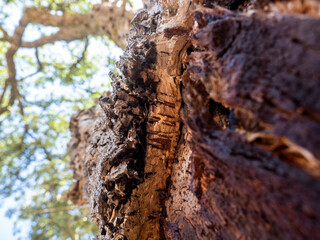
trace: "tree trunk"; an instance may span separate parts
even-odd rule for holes
[[[80,204],[89,201],[92,220],[101,227],[98,239],[320,239],[320,102],[318,98],[320,94],[320,2],[311,0],[269,1],[200,1],[164,1],[152,2],[148,10],[139,11],[133,19],[126,50],[118,65],[124,76],[113,76],[113,93],[100,97],[98,105],[86,112],[81,112],[74,116],[71,123],[72,139],[69,146],[76,182],[68,194],[69,198]]]

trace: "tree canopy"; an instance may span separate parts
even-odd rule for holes
[[[89,108],[100,94],[110,89],[110,82],[107,74],[109,70],[116,72],[115,61],[126,44],[125,36],[129,28],[129,23],[133,15],[133,4],[129,1],[103,1],[71,0],[65,1],[59,0],[35,1],[5,0],[0,3],[0,71],[0,194],[2,198],[9,197],[17,201],[16,207],[7,212],[9,216],[15,215],[19,219],[27,219],[31,221],[30,238],[35,239],[88,239],[88,235],[97,230],[89,222],[85,206],[75,206],[64,198],[64,193],[72,182],[72,173],[67,171],[69,159],[66,148],[69,137],[68,128],[71,115],[78,110]]]

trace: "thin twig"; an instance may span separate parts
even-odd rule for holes
[[[81,63],[84,59],[85,61],[86,53],[88,48],[89,42],[88,38],[86,38],[85,43],[85,45],[82,53],[80,57],[76,59],[78,60],[74,62],[69,69],[69,72],[67,76],[67,78],[68,80],[73,73],[76,68],[77,70],[77,65]]]

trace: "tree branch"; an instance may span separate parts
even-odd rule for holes
[[[123,0],[122,7],[123,14],[125,14],[126,10],[126,6],[127,0]]]
[[[19,80],[20,81],[22,81],[35,75],[41,71],[42,71],[43,67],[41,62],[39,58],[38,49],[39,48],[35,48],[35,56],[37,61],[38,67],[36,71],[26,76]]]
[[[85,57],[89,43],[88,37],[87,39],[86,37],[85,45],[83,51],[81,55],[71,66],[69,70],[69,72],[67,76],[68,79],[70,79],[72,74],[73,74],[74,70],[78,67],[76,66],[81,63],[85,58]]]
[[[19,92],[16,77],[16,69],[14,59],[15,54],[20,47],[31,48],[36,48],[49,43],[53,43],[57,41],[64,41],[68,42],[82,39],[90,35],[106,35],[120,47],[125,49],[126,43],[126,34],[130,28],[130,21],[133,16],[133,12],[125,10],[126,1],[123,1],[123,6],[120,8],[112,4],[105,2],[99,5],[95,5],[90,14],[79,14],[64,12],[62,16],[51,14],[48,8],[27,8],[24,13],[13,35],[10,37],[1,25],[0,30],[3,32],[3,36],[0,40],[9,42],[11,44],[6,54],[6,59],[8,71],[8,77],[5,82],[3,90],[0,99],[0,115],[10,110],[10,108],[17,99],[21,114],[24,114],[23,107],[22,97]],[[45,26],[51,26],[60,28],[58,32],[49,36],[45,36],[31,42],[22,41],[23,34],[26,28],[29,23],[38,24]],[[10,99],[4,107],[3,105],[5,94],[10,85],[11,87]],[[38,71],[42,66],[37,55],[36,49],[36,57],[39,68]],[[78,60],[79,63],[84,57],[84,55]],[[27,77],[34,76],[35,72]],[[87,48],[86,44],[84,53]]]
[[[80,30],[76,28],[63,28],[56,33],[49,36],[45,36],[39,39],[32,42],[23,42],[21,43],[21,47],[28,48],[36,48],[42,46],[46,44],[53,43],[57,41],[63,41],[70,42],[74,40],[78,40],[82,39],[88,35],[88,33]]]
[[[0,29],[3,33],[4,36],[1,38],[0,39],[2,41],[6,41],[10,42],[11,40],[11,39],[8,34],[2,26],[0,24]]]
[[[0,115],[8,111],[10,107],[14,104],[16,98],[21,96],[18,90],[16,78],[16,70],[14,60],[14,56],[17,51],[19,47],[21,42],[22,36],[28,23],[28,18],[24,15],[21,19],[19,23],[19,26],[16,28],[14,33],[12,37],[11,45],[6,54],[6,59],[8,71],[8,77],[6,81],[7,85],[4,90],[8,87],[9,83],[11,86],[11,94],[9,102],[6,106],[2,107],[0,107]],[[23,109],[21,104],[19,99],[20,110],[21,109]],[[5,91],[1,94],[4,96]],[[1,100],[0,104],[2,104]],[[3,98],[0,99],[3,100]]]

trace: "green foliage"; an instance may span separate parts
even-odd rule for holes
[[[103,91],[110,90],[110,82],[107,75],[107,70],[116,71],[114,66],[115,58],[121,51],[105,37],[90,37],[81,41],[75,41],[68,44],[59,42],[36,49],[19,49],[15,57],[18,88],[22,97],[23,113],[17,102],[11,107],[9,112],[0,115],[0,194],[2,198],[11,197],[16,199],[16,206],[8,212],[8,216],[17,217],[16,232],[19,236],[19,221],[28,220],[31,224],[29,239],[88,239],[97,232],[97,228],[90,223],[86,206],[81,207],[75,206],[64,198],[63,194],[69,187],[72,182],[72,173],[68,168],[69,159],[66,148],[69,137],[68,127],[71,115],[80,109],[87,109],[93,105],[95,100]],[[0,24],[15,21],[15,17],[7,9],[16,9],[18,16],[24,6],[47,7],[54,11],[88,12],[92,6],[92,1],[78,0],[46,0],[23,1],[19,0],[6,0],[0,4]],[[5,54],[9,47],[8,43],[0,41],[0,96],[1,96],[8,73],[5,60]],[[44,27],[36,27],[32,26],[25,34],[42,35],[49,30]],[[10,90],[3,95],[5,105],[10,99]],[[14,29],[13,25],[4,24],[10,34]]]

